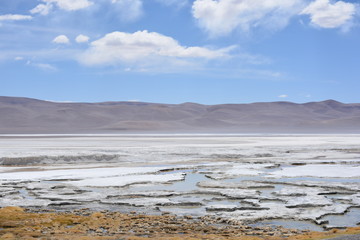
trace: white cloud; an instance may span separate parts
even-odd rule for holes
[[[57,68],[50,64],[42,63],[34,63],[33,65],[36,67],[41,69],[45,71],[57,71]]]
[[[93,2],[86,0],[42,0],[45,2],[50,3],[54,3],[61,9],[68,11],[73,11],[83,9],[93,5]]]
[[[68,37],[65,35],[60,35],[56,37],[52,40],[53,43],[62,44],[68,44],[70,42]]]
[[[289,96],[285,94],[281,94],[283,95],[280,95],[277,97],[282,98],[287,98]]]
[[[44,63],[34,63],[30,61],[27,61],[26,65],[32,66],[40,69],[44,71],[49,71],[54,72],[52,71],[57,71],[57,68],[50,64]]]
[[[51,10],[53,7],[53,5],[49,3],[45,4],[40,4],[38,5],[34,8],[30,10],[30,13],[35,14],[48,15]]]
[[[32,18],[32,16],[27,15],[11,14],[8,14],[4,15],[0,15],[0,21],[14,21],[27,20],[31,20]]]
[[[47,15],[54,6],[55,5],[59,8],[66,11],[74,11],[86,8],[94,4],[93,3],[93,2],[86,0],[43,0],[41,1],[45,4],[40,4],[35,7],[29,11],[33,14],[34,14],[38,13],[42,15]]]
[[[112,0],[113,5],[114,3],[115,9],[118,13],[120,18],[126,21],[132,21],[136,20],[142,16],[143,12],[143,4],[141,0]]]
[[[311,23],[317,26],[324,28],[335,28],[340,27],[347,23],[355,16],[356,10],[355,4],[343,2],[344,1],[339,1],[332,4],[329,0],[316,0],[308,5],[300,14],[306,14],[310,15]]]
[[[221,58],[229,56],[228,52],[232,49],[228,48],[215,50],[203,47],[188,47],[182,46],[173,38],[154,32],[150,32],[146,31],[139,31],[134,33],[116,32],[109,33],[102,38],[91,43],[91,47],[82,54],[79,60],[83,63],[89,65],[98,65],[102,64],[107,65],[126,63],[152,62],[151,60],[162,58],[181,59],[190,59],[194,58],[201,59],[210,59]]]
[[[84,35],[81,34],[77,36],[75,40],[77,43],[84,43],[89,41],[89,37],[85,35]]]
[[[299,13],[304,6],[304,0],[221,0],[196,0],[193,4],[192,9],[193,17],[198,20],[199,25],[207,31],[212,36],[219,36],[226,35],[237,29],[247,32],[253,28],[263,27],[261,28],[276,30],[285,27],[291,17]]]

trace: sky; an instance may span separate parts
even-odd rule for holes
[[[0,0],[0,96],[10,96],[27,97],[58,102],[138,101],[177,104],[187,102],[210,104],[288,101],[300,103],[332,99],[346,103],[360,102],[360,2],[351,0],[342,1],[330,0]]]

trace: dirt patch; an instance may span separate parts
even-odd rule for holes
[[[220,219],[214,219],[205,217],[195,219],[190,216],[178,217],[171,215],[164,215],[158,216],[138,214],[134,212],[129,214],[105,211],[101,212],[92,212],[86,209],[76,210],[68,213],[58,212],[31,212],[18,207],[8,207],[0,209],[0,239],[37,239],[41,238],[50,239],[63,239],[67,240],[78,239],[130,239],[134,240],[151,238],[156,239],[230,239],[255,240],[266,239],[273,240],[286,238],[289,239],[319,239],[326,237],[352,233],[360,233],[360,227],[340,231],[335,229],[331,231],[322,233],[287,229],[279,227],[275,228],[263,227],[252,227],[243,225],[225,224],[215,224]]]

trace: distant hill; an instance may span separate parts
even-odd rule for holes
[[[27,98],[7,97],[0,97],[0,134],[51,133],[185,133],[360,133],[360,103],[346,104],[331,100],[301,104],[286,102],[275,102],[243,104],[202,105],[194,103],[172,104],[165,104],[138,102],[113,102],[91,103],[58,103]]]

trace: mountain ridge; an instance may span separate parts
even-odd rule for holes
[[[146,133],[150,132],[187,133],[360,133],[360,103],[342,103],[331,99],[319,102],[297,103],[284,101],[272,102],[259,102],[243,104],[226,104],[206,105],[188,102],[179,104],[115,101],[90,103],[82,102],[54,102],[29,98],[0,96],[0,134],[60,133]]]

